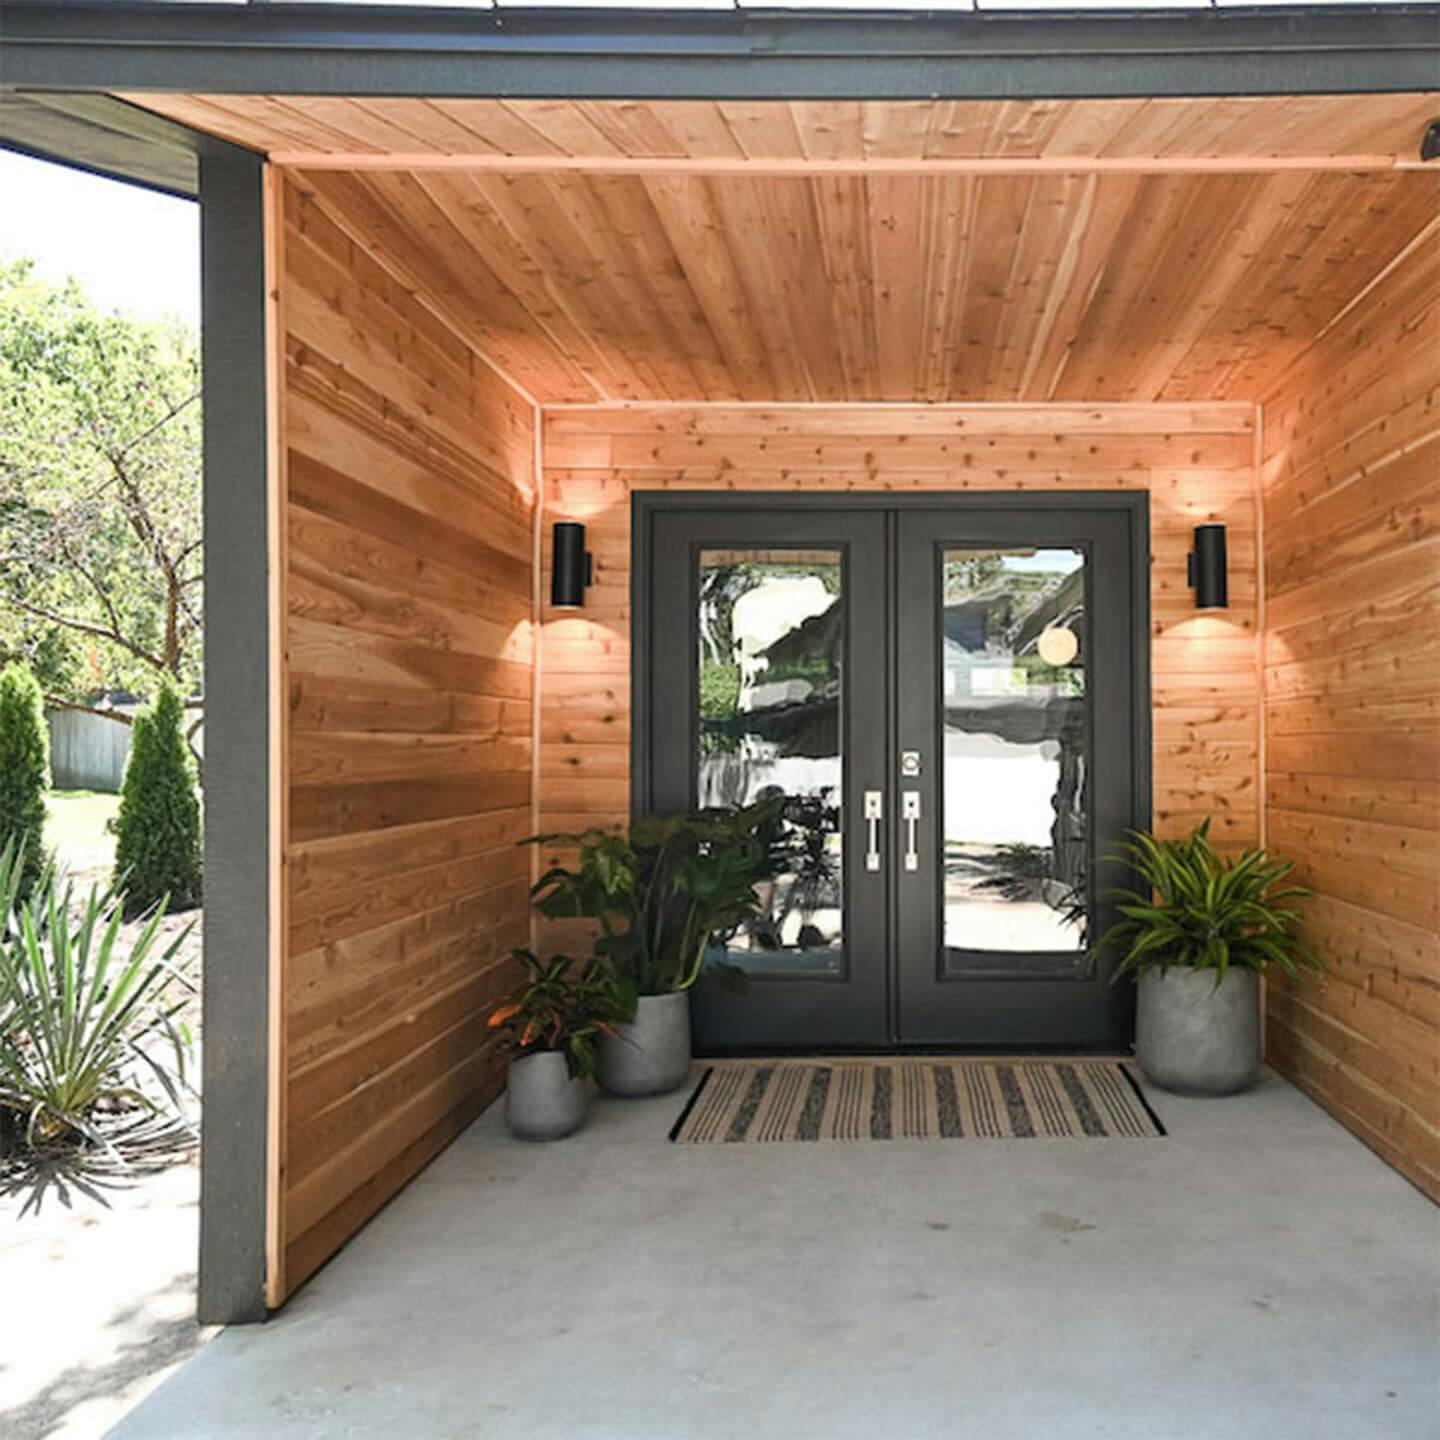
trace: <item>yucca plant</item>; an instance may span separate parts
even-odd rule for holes
[[[563,954],[544,962],[531,951],[518,949],[512,955],[526,968],[526,978],[489,1014],[488,1027],[503,1030],[511,1060],[546,1052],[564,1053],[571,1076],[593,1077],[597,1068],[599,1036],[613,1032],[616,1023],[627,1018],[610,971],[597,959],[588,960],[573,974],[576,960]]]
[[[1122,918],[1105,933],[1091,951],[1093,959],[1110,952],[1120,955],[1111,981],[1173,967],[1214,971],[1218,987],[1232,967],[1263,973],[1272,964],[1292,978],[1305,969],[1319,969],[1321,963],[1295,930],[1301,913],[1290,903],[1312,893],[1303,887],[1283,883],[1294,868],[1291,862],[1274,858],[1262,849],[1248,849],[1235,859],[1221,857],[1208,840],[1208,820],[1182,839],[1159,839],[1146,832],[1132,831],[1120,854],[1106,858],[1129,867],[1146,889],[1118,888],[1109,892]]]
[[[171,983],[190,989],[172,963],[189,929],[157,953],[163,906],[156,908],[128,948],[121,943],[123,896],[112,888],[103,892],[94,887],[78,906],[71,886],[47,866],[27,901],[19,901],[16,873],[23,868],[23,848],[11,843],[0,855],[0,900],[7,908],[0,944],[0,1107],[19,1119],[26,1143],[37,1150],[88,1144],[110,1149],[103,1122],[106,1116],[139,1110],[182,1115],[190,1035],[179,1015],[186,1001],[173,997]]]

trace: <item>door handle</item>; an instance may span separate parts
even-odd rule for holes
[[[904,855],[904,869],[912,872],[919,870],[918,835],[918,823],[921,817],[921,795],[919,790],[907,790],[902,793],[902,816],[906,826],[906,847]]]
[[[878,872],[881,868],[880,833],[880,824],[883,818],[883,792],[879,790],[867,790],[864,794],[864,815],[867,822],[867,847],[865,861],[867,871]]]

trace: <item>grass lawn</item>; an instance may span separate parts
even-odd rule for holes
[[[98,870],[110,870],[114,861],[114,836],[105,827],[119,809],[119,795],[86,790],[52,791],[47,801],[46,844],[54,850],[60,863],[77,875]]]

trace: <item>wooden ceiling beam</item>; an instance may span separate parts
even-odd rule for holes
[[[1424,162],[1389,155],[1159,156],[1085,156],[849,157],[845,158],[688,156],[444,154],[433,152],[348,153],[275,149],[267,157],[273,164],[315,171],[418,172],[451,171],[513,175],[579,174],[602,175],[813,178],[840,175],[1022,176],[1040,174],[1182,174],[1231,175],[1307,172],[1380,173],[1427,170],[1440,173],[1440,161]]]

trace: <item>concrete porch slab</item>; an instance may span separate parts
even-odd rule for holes
[[[1165,1140],[671,1146],[665,1136],[685,1097],[598,1104],[588,1130],[553,1147],[510,1141],[497,1107],[470,1129],[269,1324],[223,1332],[113,1432],[117,1440],[305,1440],[376,1436],[394,1440],[923,1440],[1433,1440],[1440,1435],[1440,1211],[1289,1085],[1270,1076],[1252,1094],[1208,1103],[1149,1092],[1171,1135]]]

